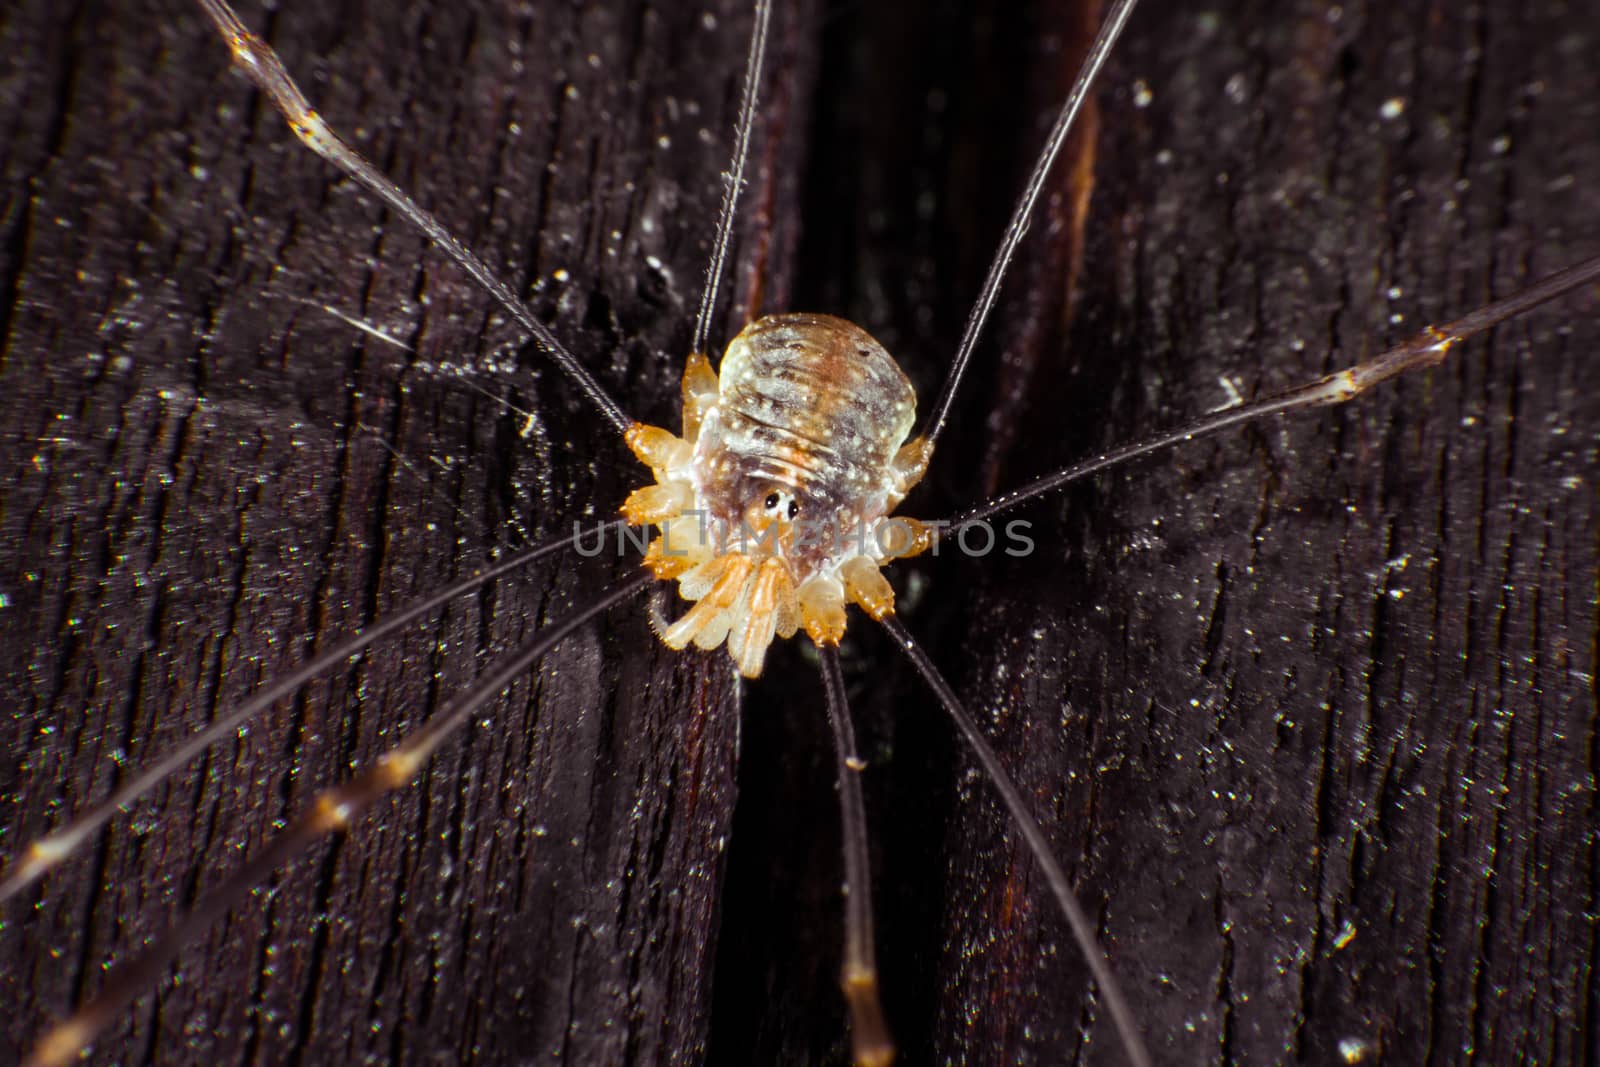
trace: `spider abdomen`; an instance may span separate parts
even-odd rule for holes
[[[713,513],[734,521],[766,484],[792,492],[802,514],[820,517],[845,510],[861,516],[882,515],[894,487],[889,465],[911,430],[915,415],[915,394],[908,379],[888,353],[867,332],[844,320],[814,313],[767,316],[751,324],[730,343],[720,370],[718,401],[709,413],[696,443],[695,464],[703,501]]]

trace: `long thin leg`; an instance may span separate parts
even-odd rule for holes
[[[57,1067],[76,1057],[137,995],[149,989],[180,949],[234,906],[282,864],[325,835],[346,830],[357,816],[382,796],[409,783],[429,757],[451,735],[572,631],[619,603],[639,593],[655,579],[648,572],[631,575],[586,606],[544,629],[520,650],[504,658],[471,688],[357,776],[317,794],[301,816],[187,914],[181,917],[129,964],[115,971],[99,994],[46,1034],[27,1060],[29,1067]]]
[[[961,382],[978,339],[997,299],[1000,287],[1016,250],[1029,226],[1032,214],[1047,178],[1096,77],[1107,59],[1137,0],[1120,0],[1104,21],[1080,70],[1018,201],[976,301],[969,315],[950,370],[930,413],[924,435],[931,449],[947,422]]]
[[[1346,403],[1377,385],[1409,371],[1440,364],[1459,342],[1579,287],[1600,283],[1600,255],[1563,269],[1510,296],[1491,303],[1441,325],[1427,327],[1401,343],[1357,365],[1266,398],[1201,417],[1147,440],[1131,443],[1068,466],[941,522],[953,526],[990,519],[1075,481],[1142,456],[1271,416],[1299,410]]]
[[[739,196],[742,190],[750,140],[755,120],[761,75],[769,32],[771,0],[757,0],[755,22],[745,64],[741,100],[735,130],[735,146],[728,170],[724,175],[725,187],[711,256],[707,267],[706,278],[691,344],[690,352],[704,354],[721,279],[724,272]]]
[[[1070,927],[1072,935],[1103,996],[1130,1063],[1140,1067],[1150,1067],[1152,1062],[1131,1010],[1118,985],[1088,919],[1074,895],[1064,871],[1056,861],[1043,832],[993,750],[948,683],[899,619],[891,613],[879,620],[935,694],[952,719],[979,764],[999,794],[1040,867]]]
[[[851,1015],[852,1054],[857,1067],[887,1067],[894,1057],[894,1047],[879,1001],[875,956],[866,819],[860,777],[865,766],[856,753],[854,733],[836,646],[818,645],[818,650],[828,713],[835,746],[845,872],[845,944],[841,980]]]
[[[578,544],[582,533],[543,543],[461,580],[382,619],[266,687],[248,701],[222,714],[185,740],[136,772],[104,799],[65,826],[30,843],[0,881],[0,904],[4,903],[70,856],[89,836],[115,814],[228,733],[232,733],[268,707],[297,691],[313,678],[451,600],[547,556]],[[597,533],[603,538],[620,523],[602,525]]]
[[[286,119],[292,131],[307,146],[375,194],[419,228],[519,322],[619,433],[626,433],[633,422],[606,390],[532,313],[520,298],[474,253],[389,178],[382,174],[324,123],[287,72],[279,56],[267,43],[250,33],[225,0],[197,0],[229,47],[235,64],[269,98]]]

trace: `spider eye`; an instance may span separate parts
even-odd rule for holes
[[[797,515],[800,509],[798,502],[791,500],[787,510],[789,519],[793,520]]]
[[[777,507],[780,501],[779,493],[775,492],[771,492],[765,499],[765,507],[770,510]]]

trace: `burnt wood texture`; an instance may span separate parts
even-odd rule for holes
[[[1464,346],[1453,362],[1342,409],[1263,425],[1129,467],[1030,508],[1032,555],[926,559],[891,569],[905,618],[970,703],[1047,825],[1161,1063],[1592,1062],[1596,1055],[1596,705],[1600,311],[1580,293]],[[0,852],[13,851],[101,794],[131,765],[372,618],[513,547],[609,514],[647,474],[559,376],[440,254],[293,140],[189,4],[22,3],[0,15]],[[838,969],[838,829],[819,679],[803,649],[777,649],[761,682],[737,685],[725,653],[672,655],[651,634],[644,600],[568,641],[350,836],[314,848],[197,942],[97,1045],[91,1063],[828,1063],[847,1059]],[[903,510],[934,518],[1083,455],[1336,368],[1600,248],[1600,14],[1590,4],[1146,4],[1113,59],[1085,134],[1057,171],[930,475]],[[243,7],[329,121],[501,270],[635,417],[670,424],[721,184],[750,16],[744,4],[540,3],[299,4]],[[849,316],[879,338],[931,400],[1015,193],[1100,13],[1057,4],[779,4],[718,347],[753,313],[802,309]],[[0,915],[5,1062],[323,787],[370,759],[502,653],[627,568],[609,556],[503,580],[326,677],[184,771]],[[866,772],[885,997],[904,1063],[1117,1063],[1123,1056],[1035,870],[925,690],[859,615],[844,646]],[[324,307],[389,331],[404,349],[365,334]]]

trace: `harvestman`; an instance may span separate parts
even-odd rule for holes
[[[1172,434],[1080,464],[957,517],[962,520],[972,521],[994,517],[1023,501],[1130,457],[1223,429],[1266,414],[1346,400],[1374,384],[1413,367],[1430,365],[1444,358],[1456,340],[1600,276],[1600,264],[1590,261],[1513,297],[1422,334],[1418,338],[1351,372],[1343,372],[1280,397],[1234,409],[1220,417],[1203,419]],[[948,416],[964,359],[994,296],[991,286],[960,350],[957,366],[928,423],[930,437],[936,435]],[[903,644],[910,641],[883,600],[885,594],[864,580],[851,583],[856,600],[868,606]],[[874,1040],[873,1007],[869,996],[860,997],[857,1034],[867,1038],[858,1048],[858,1055],[865,1061],[881,1058],[882,1040]],[[858,818],[847,818],[847,839],[853,843],[851,884],[860,888],[851,899],[864,903],[866,896]],[[855,974],[861,979],[857,986],[869,985],[870,962],[862,933],[869,927],[865,916],[852,913],[852,937],[857,950]],[[823,659],[830,709],[843,710],[843,693],[835,659],[825,652]],[[573,366],[581,386],[614,424],[626,422],[617,407],[604,398],[604,392]],[[945,703],[954,710],[956,697],[941,684],[925,659],[914,660]],[[838,630],[831,622],[817,622],[812,630],[825,650],[837,642]],[[280,82],[278,97],[291,114],[304,114],[304,107],[294,102],[286,82]],[[640,450],[659,459],[672,442],[657,438],[640,445]],[[748,652],[752,641],[746,641],[742,667],[751,676],[760,670],[759,656]],[[835,720],[836,729],[842,729],[841,766],[852,761],[848,751],[848,731]],[[346,795],[365,801],[381,792],[375,784]],[[1086,928],[1079,922],[1079,932],[1091,961],[1097,956]],[[272,860],[251,867],[257,875],[276,865],[279,855],[268,853]],[[129,994],[140,992],[146,983],[129,979],[122,988]],[[408,764],[384,788],[409,778],[414,768]],[[714,295],[709,296],[696,339],[702,337]],[[520,308],[515,296],[504,292],[495,294],[510,308]],[[49,864],[41,863],[38,869],[17,871],[19,878],[33,878]],[[1126,1034],[1132,1056],[1138,1042],[1129,1025]],[[1070,911],[1062,877],[1057,874],[1056,885]],[[1046,862],[1047,852],[1040,836],[1034,844]],[[258,66],[268,53],[249,49]],[[291,834],[284,851],[295,851],[299,844]],[[505,673],[507,679],[522,672],[524,663]],[[1019,811],[1025,831],[1038,833]],[[841,770],[842,782],[854,783],[854,775]],[[319,830],[333,829],[340,819],[330,819]],[[615,601],[609,599],[593,606],[595,611]],[[548,635],[551,642],[563,632],[559,628]],[[222,892],[221,903],[231,903],[229,893]],[[490,695],[501,686],[495,684],[484,688]],[[528,658],[536,658],[546,645],[542,644]],[[526,323],[535,334],[540,328],[530,320]],[[671,464],[663,461],[656,465],[664,472]],[[971,734],[974,744],[984,751],[975,733]],[[626,592],[635,591],[636,583],[624,586]],[[1020,238],[1021,226],[1015,226],[1012,233]],[[590,612],[581,612],[576,621],[586,619]],[[992,277],[997,286],[1000,273],[998,268]],[[846,804],[854,791],[846,787]],[[829,608],[817,614],[832,616]],[[544,343],[556,347],[547,336]]]

